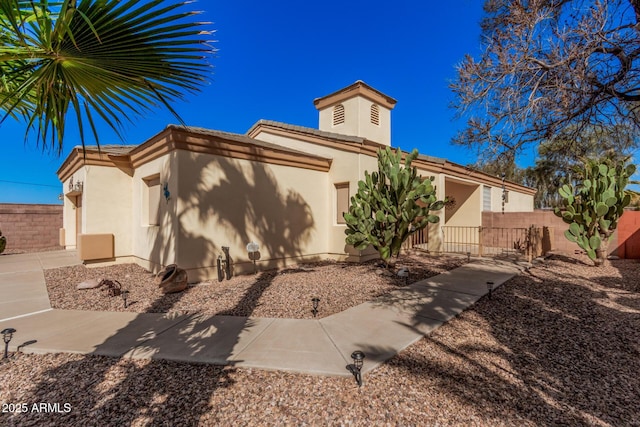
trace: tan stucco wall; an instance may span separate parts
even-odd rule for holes
[[[281,145],[292,149],[303,150],[308,153],[332,159],[331,167],[325,179],[327,184],[324,190],[327,198],[327,203],[322,209],[328,216],[328,245],[327,250],[328,254],[344,255],[345,251],[350,255],[361,257],[361,252],[345,246],[345,225],[337,224],[335,218],[336,195],[334,183],[349,183],[349,193],[351,198],[357,191],[357,183],[364,175],[365,170],[377,170],[377,159],[373,157],[356,153],[343,151],[320,145],[301,142],[300,140],[266,132],[258,134],[257,139]]]
[[[179,177],[176,159],[176,151],[164,155],[137,168],[134,173],[132,187],[132,211],[131,218],[132,242],[132,255],[136,257],[143,266],[153,271],[157,271],[160,267],[176,262],[176,253],[178,249],[178,241],[175,230],[177,222],[175,216],[176,212]],[[143,204],[145,200],[144,194],[146,185],[143,179],[160,174],[160,183],[161,189],[166,182],[171,196],[168,202],[164,197],[160,197],[159,210],[160,225],[149,225],[145,214],[146,210]]]
[[[469,226],[476,227],[481,225],[482,191],[482,187],[473,183],[464,183],[460,181],[455,181],[451,179],[445,179],[445,195],[454,198],[456,202],[455,206],[445,208],[445,220],[443,225],[448,226]]]
[[[71,197],[65,196],[63,199],[63,228],[65,229],[64,238],[64,246],[68,249],[75,249],[77,244],[76,239],[76,235],[83,230],[76,230],[76,215],[75,196]],[[72,178],[74,183],[79,182],[86,182],[86,166],[77,171],[68,179],[62,183],[62,191],[65,195],[69,193],[69,185]],[[83,225],[85,222],[85,215],[84,210],[81,210],[83,218],[82,223]],[[84,202],[84,194],[82,194],[83,199],[82,202]]]
[[[328,251],[330,221],[328,208],[329,185],[327,173],[291,167],[182,151],[176,151],[177,162],[180,178],[177,194],[177,240],[178,254],[177,263],[188,271],[191,280],[197,277],[216,277],[216,258],[223,253],[221,247],[229,246],[236,273],[253,271],[253,265],[248,257],[246,246],[251,240],[259,244],[261,257],[258,263],[259,269],[280,267],[292,262],[294,257],[305,257],[309,259],[325,259]]]
[[[114,235],[114,252],[116,257],[126,256],[130,255],[132,250],[131,229],[132,195],[132,178],[117,168],[100,166],[84,166],[85,174],[83,196],[83,234],[103,234],[108,233]]]
[[[372,141],[387,145],[391,145],[391,111],[387,108],[381,105],[377,104],[379,108],[379,125],[372,124],[370,119],[371,107],[374,103],[363,97],[355,97],[338,103],[343,105],[345,109],[345,122],[339,125],[333,126],[333,113],[335,104],[323,109],[319,111],[319,129],[324,131],[366,138]]]
[[[509,193],[509,201],[504,204],[504,212],[532,212],[534,209],[534,196],[520,193],[512,190]],[[491,189],[491,199],[492,212],[502,212],[502,196],[503,192],[501,187],[493,186]]]

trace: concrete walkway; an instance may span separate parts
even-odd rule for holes
[[[493,281],[497,287],[518,273],[520,268],[513,264],[489,260],[480,260],[398,290],[377,299],[318,320],[305,320],[149,313],[102,312],[51,309],[42,270],[81,263],[73,251],[37,253],[0,256],[0,330],[9,327],[17,329],[9,350],[36,353],[66,352],[132,358],[170,359],[179,361],[221,364],[339,376],[351,375],[347,369],[353,350],[362,350],[366,355],[363,372],[367,372],[463,311],[487,293],[486,281]]]

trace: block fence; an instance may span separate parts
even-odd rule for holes
[[[31,250],[57,248],[63,249],[59,246],[59,229],[63,227],[63,205],[31,204],[0,204],[0,229],[7,240],[7,249]]]
[[[568,224],[565,223],[550,210],[536,210],[533,212],[508,212],[503,214],[499,212],[483,212],[482,217],[482,227],[511,228],[525,228],[530,226],[545,227],[549,229],[549,238],[552,251],[558,251],[571,253],[580,249],[576,244],[569,241],[565,238],[564,233],[568,228]],[[621,246],[619,243],[618,233],[616,230],[609,240],[608,251],[608,255],[615,255],[628,258],[629,256],[620,250]],[[625,219],[632,217],[634,213],[630,212],[625,212],[621,218],[620,224],[624,223]]]

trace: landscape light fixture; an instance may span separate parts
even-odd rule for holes
[[[312,311],[314,318],[315,318],[318,312],[318,304],[319,306],[320,299],[316,297],[312,298],[312,307],[313,307]]]
[[[491,299],[492,297],[492,293],[494,285],[494,282],[492,281],[487,281],[486,283],[488,291],[489,298]]]
[[[467,261],[470,262],[470,257],[471,253],[469,252],[467,252]]]
[[[257,272],[256,260],[260,259],[259,246],[257,243],[252,241],[253,242],[248,243],[246,247],[249,257],[249,259],[253,261],[254,267],[254,274],[258,273]]]
[[[354,374],[357,383],[359,387],[362,385],[362,381],[361,370],[363,366],[363,361],[366,355],[361,351],[357,350],[352,353],[351,357],[353,360],[353,365],[352,373]]]
[[[398,270],[397,275],[398,277],[403,279],[405,285],[407,284],[409,275],[409,270],[407,267],[403,267]]]
[[[121,293],[122,298],[124,302],[124,308],[126,308],[128,307],[127,300],[129,292],[128,290],[122,290]]]
[[[8,358],[8,346],[13,336],[13,335],[16,331],[16,329],[12,328],[5,328],[5,329],[1,331],[5,345],[4,355],[4,359]]]

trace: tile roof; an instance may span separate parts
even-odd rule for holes
[[[255,139],[244,134],[240,134],[197,127],[174,125],[169,125],[166,127],[178,130],[183,130],[192,133],[208,136],[214,136],[230,140],[260,147],[298,154],[303,154],[307,156],[323,159],[328,159],[330,158],[310,154],[300,150],[291,149],[291,148],[268,142]]]
[[[262,125],[275,127],[286,130],[290,130],[308,134],[347,142],[362,143],[366,140],[360,137],[347,135],[324,131],[312,128],[288,124],[280,122],[262,119],[255,123],[247,132],[249,135],[257,126]]]
[[[129,153],[138,146],[136,145],[124,145],[107,144],[103,145],[87,145],[84,147],[85,151],[97,152],[107,154],[120,155],[124,155]],[[82,145],[78,145],[73,148],[82,150]]]

